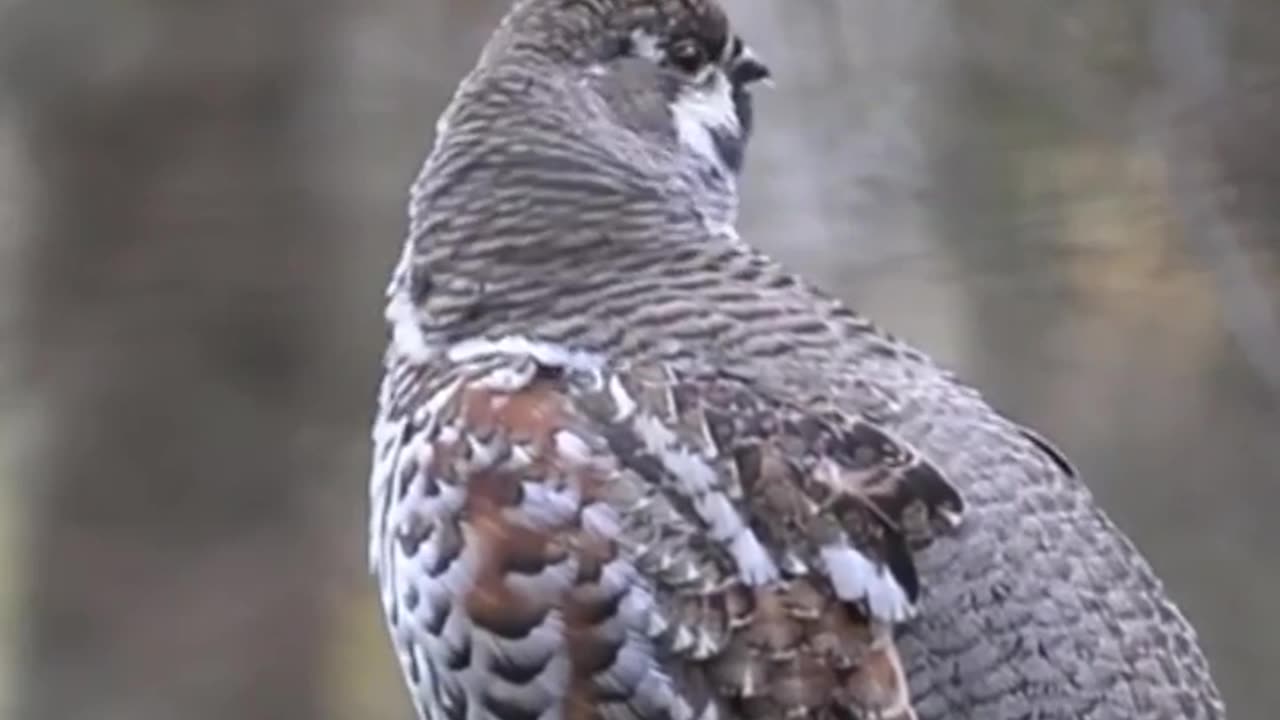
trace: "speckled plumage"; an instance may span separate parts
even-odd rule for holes
[[[392,638],[422,718],[653,718],[1215,718],[1225,716],[1192,633],[1139,556],[1096,507],[1061,455],[1045,441],[1001,417],[921,354],[886,335],[740,241],[734,229],[737,176],[750,127],[748,84],[762,74],[713,0],[519,0],[441,120],[437,141],[412,192],[410,235],[389,287],[388,318],[392,329],[374,434],[370,552]]]

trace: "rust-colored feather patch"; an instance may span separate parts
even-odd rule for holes
[[[715,372],[686,373],[665,365],[584,368],[550,367],[526,354],[482,353],[419,376],[417,403],[434,411],[405,442],[422,449],[397,466],[396,527],[407,563],[421,557],[426,565],[409,588],[386,597],[413,599],[397,613],[420,617],[409,634],[429,655],[410,658],[419,677],[435,673],[441,703],[469,702],[533,717],[558,705],[561,716],[577,720],[686,718],[822,720],[849,717],[913,720],[910,695],[890,629],[906,617],[920,589],[911,552],[953,523],[962,506],[958,495],[931,465],[880,429],[830,408],[799,408],[780,401],[741,377]],[[487,642],[456,633],[489,633]],[[461,611],[467,624],[448,622]]]

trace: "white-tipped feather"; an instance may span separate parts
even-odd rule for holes
[[[741,516],[723,493],[716,491],[712,491],[695,497],[695,508],[704,521],[709,525],[708,534],[711,539],[718,542],[727,542],[743,533],[746,529],[745,524]]]
[[[410,298],[410,267],[412,262],[413,244],[406,243],[395,268],[386,292],[387,298],[384,316],[391,330],[391,352],[401,354],[412,362],[419,363],[428,361],[434,353],[434,349],[430,347],[419,321],[418,309]]]
[[[563,526],[577,514],[580,503],[580,495],[577,488],[571,486],[558,490],[540,482],[522,482],[523,500],[518,508],[509,509],[509,513],[518,517],[520,521],[534,528],[551,528]]]
[[[843,600],[852,602],[864,601],[873,617],[882,621],[896,623],[910,618],[914,613],[914,608],[903,589],[887,569],[874,563],[861,553],[847,544],[823,546],[821,554],[828,576],[837,595]]]
[[[604,358],[599,354],[576,349],[553,343],[535,340],[521,335],[510,335],[494,339],[486,338],[469,338],[456,343],[447,349],[448,359],[454,363],[464,363],[485,357],[506,355],[531,357],[541,365],[588,372],[599,370],[604,364]]]
[[[582,513],[582,524],[584,529],[591,533],[603,538],[613,539],[618,537],[622,531],[617,512],[612,508],[604,504],[596,503],[585,508]]]
[[[526,388],[536,373],[536,364],[526,363],[507,365],[492,371],[473,382],[473,386],[500,393],[511,393]],[[501,394],[494,400],[505,399]]]
[[[695,640],[692,632],[683,624],[677,627],[671,642],[671,647],[674,652],[682,653],[690,649],[693,645]]]
[[[580,464],[588,462],[592,456],[591,449],[585,441],[570,431],[560,430],[555,435],[556,452],[562,459],[572,464]]]
[[[624,421],[632,416],[637,409],[637,404],[626,390],[621,381],[615,374],[610,378],[608,386],[611,398],[616,406],[617,411],[613,420],[616,422]]]
[[[731,543],[730,550],[733,556],[743,582],[750,586],[760,586],[779,579],[779,570],[752,530],[746,527]]]
[[[386,534],[387,508],[402,449],[396,439],[403,433],[403,421],[397,422],[382,420],[374,423],[372,435],[374,449],[370,483],[370,531],[368,557],[371,570],[380,571],[383,566],[384,558],[382,547]]]

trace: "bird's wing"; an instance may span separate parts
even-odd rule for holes
[[[424,365],[396,359],[388,366],[375,433],[372,555],[395,645],[421,713],[428,718],[740,718],[914,717],[890,629],[911,615],[920,589],[911,552],[959,520],[962,499],[937,470],[871,423],[827,409],[795,407],[724,371],[610,363],[602,358],[522,341],[466,342]]]

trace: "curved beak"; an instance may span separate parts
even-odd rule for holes
[[[748,47],[743,47],[742,51],[731,63],[729,70],[729,77],[734,86],[740,88],[763,81],[767,85],[771,85],[771,72],[768,66]]]

